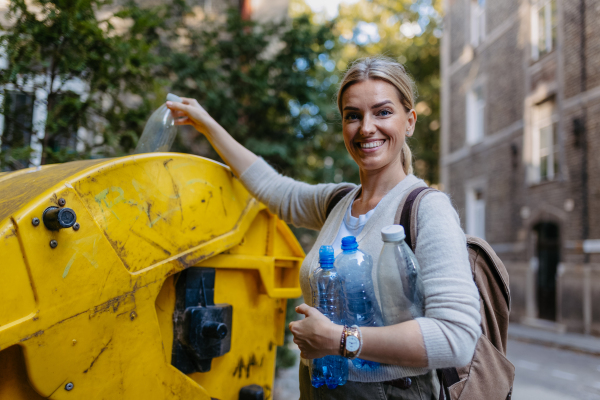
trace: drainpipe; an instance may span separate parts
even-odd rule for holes
[[[582,152],[582,169],[581,173],[582,185],[582,194],[583,198],[582,205],[582,235],[584,241],[589,239],[589,229],[588,178],[588,164],[587,131],[586,127],[587,119],[587,104],[584,103],[582,108],[582,120],[580,126],[580,141]],[[583,297],[584,295],[583,304],[584,334],[591,335],[592,309],[592,303],[590,282],[591,280],[591,269],[589,265],[584,265]],[[586,49],[586,22],[585,15],[586,5],[585,0],[580,0],[581,36],[580,60],[581,66],[581,75],[580,88],[582,97],[587,88]],[[584,264],[589,264],[590,260],[590,253],[584,252]]]
[[[589,239],[589,223],[588,184],[588,160],[587,137],[587,131],[586,127],[587,121],[587,104],[583,104],[581,122],[579,128],[580,132],[578,132],[579,136],[582,153],[582,166],[581,170],[582,188],[582,232],[583,240]],[[582,96],[587,89],[586,49],[586,22],[585,15],[586,5],[585,0],[580,0],[581,34],[581,43],[580,54],[581,72],[580,89]],[[584,263],[590,263],[590,253],[584,253]]]

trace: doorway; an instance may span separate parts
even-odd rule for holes
[[[535,225],[534,229],[537,234],[536,253],[538,260],[538,267],[536,285],[536,290],[538,310],[538,318],[547,320],[556,321],[556,277],[558,265],[560,261],[560,235],[559,226],[552,222],[541,222]]]

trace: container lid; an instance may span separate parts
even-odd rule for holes
[[[402,225],[390,225],[382,228],[381,231],[383,241],[388,242],[396,242],[400,241],[404,239],[406,235],[404,229]]]
[[[326,246],[324,245],[320,247],[319,252],[319,264],[320,262],[322,268],[329,268],[333,267],[334,259],[334,251],[332,246]]]
[[[355,237],[353,236],[349,236],[342,238],[342,242],[341,246],[342,250],[346,251],[347,250],[353,250],[358,248],[358,244]]]

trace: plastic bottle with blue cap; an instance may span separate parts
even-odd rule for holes
[[[319,259],[320,267],[314,270],[309,279],[311,287],[313,301],[312,305],[333,322],[337,324],[343,324],[342,314],[344,309],[341,302],[342,294],[342,284],[341,279],[334,265],[334,252],[332,246],[321,246],[319,253]],[[326,385],[329,389],[333,389],[346,383],[348,376],[348,360],[340,356],[327,356],[322,358],[312,360],[311,365],[311,384],[316,388]]]
[[[382,321],[380,311],[374,291],[372,275],[373,262],[371,256],[358,249],[358,244],[354,236],[350,236],[342,238],[342,253],[336,257],[334,265],[338,270],[344,282],[343,286],[345,303],[344,312],[344,321],[346,325],[356,325],[360,327],[369,327],[382,326]],[[351,361],[355,367],[364,370],[372,370],[378,367],[379,363],[358,358]]]
[[[377,270],[378,288],[380,296],[383,322],[386,326],[396,324],[424,316],[424,307],[423,284],[418,262],[415,255],[405,241],[405,235],[404,228],[400,225],[391,225],[382,228],[381,233],[384,244],[378,260]]]

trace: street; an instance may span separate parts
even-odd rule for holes
[[[547,347],[539,345],[510,340],[508,340],[508,358],[516,366],[516,375],[513,392],[512,400],[600,400],[600,357]],[[299,398],[298,379],[298,366],[281,371],[276,379],[274,387],[274,400],[290,400]]]
[[[593,356],[532,344],[509,340],[508,345],[508,359],[517,367],[512,400],[600,400],[600,357]]]

